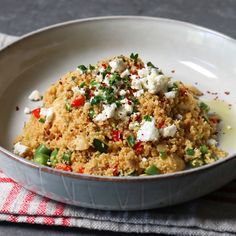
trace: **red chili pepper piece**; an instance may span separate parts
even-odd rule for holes
[[[105,70],[107,67],[107,65],[106,64],[102,64],[102,66]]]
[[[186,93],[186,89],[182,87],[183,88],[180,88],[179,92],[180,96],[184,96]]]
[[[220,120],[217,116],[213,116],[208,119],[211,121],[211,122],[216,124],[220,122]]]
[[[81,168],[80,167],[78,171],[81,175],[82,174],[84,173],[84,169],[86,168],[82,167]]]
[[[63,163],[58,163],[60,164],[57,164],[55,168],[61,170],[68,171],[72,171],[72,170],[71,166],[67,165]]]
[[[159,123],[158,121],[158,127],[159,129],[164,127],[165,123],[164,119],[163,121],[162,119]]]
[[[113,171],[113,176],[118,176],[119,175],[118,166],[117,165],[112,169]]]
[[[140,141],[138,142],[134,145],[135,154],[136,153],[138,155],[142,153],[143,151],[143,145],[141,141]]]
[[[72,101],[71,106],[74,107],[79,107],[83,105],[84,105],[85,101],[85,97],[83,96],[81,96]]]
[[[112,140],[116,142],[116,141],[120,141],[121,140],[121,136],[122,132],[118,130],[113,130],[112,133]]]
[[[35,117],[35,118],[39,119],[40,118],[40,114],[41,108],[37,108],[33,110],[32,109],[32,113]]]

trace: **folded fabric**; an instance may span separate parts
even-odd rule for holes
[[[38,195],[25,189],[6,176],[0,170],[0,221],[21,222],[33,224],[57,225],[71,227],[81,227],[96,230],[103,230],[119,232],[158,233],[177,235],[217,235],[236,235],[236,180],[217,191],[199,199],[183,204],[166,208],[142,211],[117,212],[88,209],[63,204]],[[15,37],[7,36],[0,33],[0,47],[9,42],[15,39]]]

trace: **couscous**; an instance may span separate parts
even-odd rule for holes
[[[82,174],[109,176],[134,176],[164,174],[183,170],[190,167],[196,167],[204,165],[225,157],[227,153],[217,147],[217,127],[220,120],[216,114],[210,112],[208,105],[198,99],[202,92],[193,86],[185,85],[179,81],[174,81],[169,77],[165,76],[161,70],[150,62],[145,63],[133,52],[130,57],[120,56],[101,61],[95,65],[86,66],[82,65],[78,66],[77,70],[68,73],[49,88],[43,97],[43,106],[31,110],[25,107],[25,113],[30,115],[30,119],[25,125],[23,132],[15,141],[14,152],[19,155],[40,164],[66,171],[70,171]],[[34,101],[40,100],[41,96],[37,90],[31,93],[29,98]]]

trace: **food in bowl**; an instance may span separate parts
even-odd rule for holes
[[[85,174],[107,176],[133,176],[162,174],[180,171],[190,167],[197,167],[214,162],[219,159],[227,156],[226,152],[217,147],[217,131],[220,120],[217,114],[210,112],[209,106],[198,99],[202,94],[196,87],[183,84],[179,81],[174,81],[169,77],[164,75],[161,70],[150,62],[144,63],[136,54],[132,53],[129,58],[122,55],[106,60],[102,60],[95,65],[85,66],[81,65],[74,71],[67,74],[50,87],[44,95],[42,107],[37,107],[31,111],[26,107],[25,112],[30,114],[30,119],[25,125],[22,136],[17,136],[14,147],[14,153],[40,164],[62,170]],[[37,90],[31,94],[32,100],[39,100],[40,96]]]

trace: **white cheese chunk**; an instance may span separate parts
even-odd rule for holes
[[[122,89],[122,90],[119,91],[119,95],[121,96],[125,96],[126,95],[126,91]]]
[[[117,105],[114,103],[110,104],[112,105],[104,105],[103,108],[104,108],[102,112],[96,116],[94,120],[97,121],[104,121],[108,119],[108,118],[112,118],[115,114],[115,109],[116,111]]]
[[[144,91],[145,90],[142,89],[138,90],[138,91],[133,93],[133,95],[136,97],[140,97],[143,93],[144,95]]]
[[[54,116],[54,113],[52,108],[41,108],[40,112],[40,116],[44,116],[45,117],[47,122],[53,121],[52,120]]]
[[[24,145],[19,142],[17,142],[14,146],[14,150],[12,151],[16,154],[21,156],[25,154],[29,149],[28,147]]]
[[[131,130],[134,130],[140,126],[139,122],[135,121],[133,123],[132,121],[129,125],[129,129]]]
[[[172,125],[166,127],[162,129],[162,136],[165,137],[173,137],[175,134],[177,130],[177,129],[176,125],[172,124]]]
[[[122,58],[115,58],[113,61],[109,62],[109,66],[110,65],[112,69],[111,68],[111,72],[119,72],[119,73],[123,72],[126,68],[126,66]]]
[[[142,88],[142,80],[137,78],[136,76],[131,76],[132,81],[131,82],[131,87],[132,89],[141,90]]]
[[[155,121],[153,118],[152,121],[145,121],[142,125],[141,127],[137,133],[137,140],[142,141],[157,141],[159,138],[159,132],[155,125]]]
[[[149,69],[146,67],[141,69],[140,69],[137,71],[140,78],[142,78],[147,77],[149,73]]]
[[[123,78],[130,75],[130,73],[128,69],[125,70],[121,73],[120,77]]]
[[[24,110],[25,115],[26,114],[30,114],[31,112],[30,108],[29,107],[25,107]]]
[[[37,90],[33,90],[35,91],[32,91],[30,95],[28,97],[29,100],[34,101],[39,101],[43,98],[42,97],[39,91]]]
[[[172,91],[168,92],[164,93],[164,94],[166,97],[166,98],[170,99],[175,98],[176,94],[176,91]]]
[[[73,87],[72,86],[72,90],[76,95],[76,93],[80,93],[82,95],[86,94],[85,93],[85,89],[84,88],[80,88],[77,86]]]
[[[215,146],[217,145],[217,141],[214,139],[209,139],[207,142],[207,144]]]

